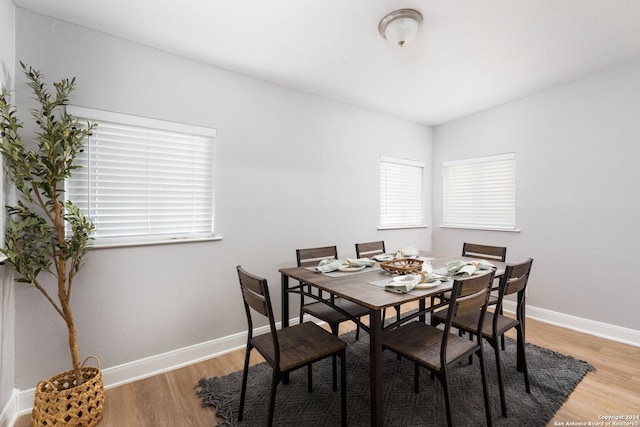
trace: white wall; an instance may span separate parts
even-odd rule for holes
[[[0,266],[0,414],[10,401],[14,384],[14,373],[15,369],[14,356],[15,304],[13,282],[6,266]],[[0,0],[0,83],[9,89],[13,89],[15,55],[15,34],[14,30],[15,14],[15,8],[11,0]],[[0,184],[0,199],[5,205],[4,190]],[[4,245],[4,231],[0,239],[0,244]],[[0,230],[4,230],[4,224],[0,220]],[[3,425],[4,417],[0,416],[0,425]]]
[[[169,54],[17,8],[17,58],[42,70],[49,79],[76,76],[78,87],[71,101],[78,105],[217,128],[216,229],[225,239],[217,242],[91,250],[86,269],[78,276],[73,303],[82,354],[100,356],[103,369],[246,330],[235,268],[238,264],[269,279],[274,295],[280,295],[278,268],[295,265],[295,248],[337,244],[340,256],[355,255],[354,242],[384,239],[391,250],[412,244],[430,250],[430,230],[378,231],[378,165],[380,155],[391,155],[431,162],[431,129],[310,95]],[[16,290],[17,321],[16,332],[16,384],[21,390],[33,387],[38,380],[70,368],[64,324],[35,290],[20,286]],[[17,87],[21,109],[29,108],[29,97],[20,78]],[[431,200],[431,179],[425,181],[426,199]]]
[[[434,128],[433,170],[434,174],[434,218],[433,245],[441,250],[459,251],[464,241],[508,246],[507,260],[512,262],[534,258],[528,303],[533,306],[640,331],[638,311],[640,292],[636,246],[640,237],[640,193],[637,187],[640,180],[640,62],[635,62]],[[442,190],[441,161],[515,151],[517,155],[517,222],[521,233],[439,229],[442,220]]]

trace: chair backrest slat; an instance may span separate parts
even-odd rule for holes
[[[275,319],[271,302],[267,280],[249,273],[240,266],[236,266],[247,319],[248,327],[248,337],[249,343],[253,338],[253,325],[252,308],[256,312],[268,318],[270,330],[270,334],[272,338],[274,353],[274,364],[279,367],[280,359],[280,353],[279,342],[275,323]]]
[[[357,258],[369,257],[385,253],[385,246],[384,241],[378,241],[374,242],[357,243],[355,244],[356,254]]]
[[[504,294],[505,296],[517,293],[525,289],[528,281],[528,276],[522,276],[511,280],[507,281],[506,288]]]
[[[266,301],[264,296],[260,295],[245,287],[246,288],[242,288],[243,296],[246,303],[253,309],[260,314],[264,316],[268,316],[268,309]]]
[[[488,273],[479,276],[475,276],[461,281],[461,288],[457,297],[455,300],[453,311],[454,316],[463,316],[466,314],[481,308],[486,304],[488,297],[490,286],[493,280],[494,270],[492,270]]]
[[[304,267],[317,266],[320,261],[326,259],[338,259],[337,246],[328,246],[326,247],[322,247],[302,249],[297,249],[296,251],[297,263],[298,267]]]
[[[484,259],[502,261],[503,263],[506,259],[506,254],[507,248],[505,247],[493,246],[468,243],[465,242],[463,245],[462,256],[474,257],[478,257]]]
[[[455,280],[453,285],[445,322],[440,352],[443,369],[447,359],[447,351],[451,325],[456,317],[461,317],[473,311],[480,309],[481,311],[476,327],[476,331],[481,330],[489,299],[491,287],[495,273],[494,268],[486,274]],[[475,333],[476,337],[481,343],[482,337]]]
[[[499,287],[499,294],[496,307],[496,311],[500,311],[502,308],[504,297],[513,294],[518,294],[516,304],[517,305],[516,314],[519,321],[524,314],[525,292],[528,282],[533,261],[530,257],[528,260],[517,264],[511,264],[507,265],[503,276],[501,277]],[[494,323],[497,322],[497,317],[494,318]]]

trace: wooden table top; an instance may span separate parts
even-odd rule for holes
[[[375,285],[370,283],[388,279],[390,283],[395,275],[393,275],[379,268],[366,268],[359,272],[333,274],[329,275],[312,271],[304,267],[296,267],[292,268],[284,268],[279,270],[281,274],[301,282],[305,282],[320,289],[365,306],[374,310],[379,310],[401,304],[422,299],[451,290],[453,285],[453,279],[429,289],[414,289],[409,293],[403,294],[386,291],[384,286]],[[429,257],[432,265],[436,270],[444,266],[447,262],[458,259],[471,261],[478,258],[456,257]],[[503,274],[506,263],[491,261],[498,269],[495,275]]]

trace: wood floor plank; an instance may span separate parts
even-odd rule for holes
[[[615,415],[640,415],[640,348],[615,342],[586,334],[529,319],[526,326],[526,336],[527,342],[587,361],[595,367],[597,371],[588,373],[549,423],[549,426],[565,425],[569,422],[598,422],[600,416]],[[105,409],[101,427],[144,427],[171,426],[210,427],[217,424],[215,410],[201,407],[194,387],[202,377],[221,376],[243,368],[244,352],[239,350],[169,372],[107,390]],[[30,414],[19,418],[15,427],[26,427],[30,425]],[[341,329],[341,333],[354,328],[347,323]],[[262,361],[258,355],[252,358],[252,364]]]

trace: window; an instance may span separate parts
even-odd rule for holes
[[[424,227],[423,208],[423,180],[424,163],[414,161],[382,156],[380,163],[380,228],[399,228]]]
[[[80,166],[67,181],[67,197],[83,211],[96,225],[94,235],[97,245],[166,241],[180,239],[213,238],[214,196],[213,174],[215,129],[180,124],[139,117],[69,106],[66,111],[84,122],[88,121],[98,123],[97,128],[87,140],[85,150],[77,159]]]
[[[515,153],[498,155],[455,161],[448,161],[443,163],[443,186],[444,226],[466,228],[492,229],[499,230],[516,230],[515,207]]]

